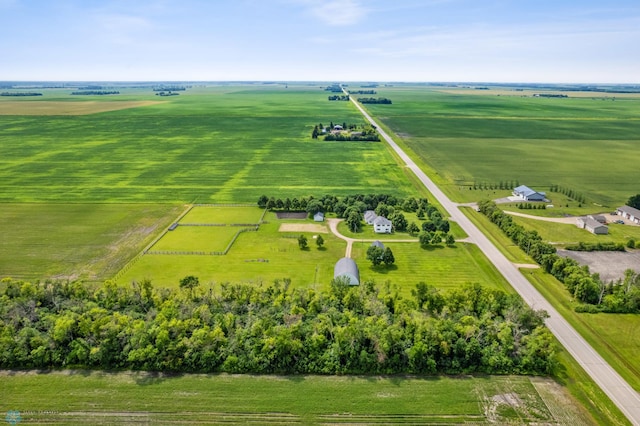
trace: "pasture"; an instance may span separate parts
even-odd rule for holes
[[[3,407],[20,412],[24,423],[71,424],[154,423],[171,424],[378,424],[508,424],[521,425],[535,423],[564,425],[595,424],[594,420],[556,383],[549,379],[507,376],[499,377],[444,377],[422,378],[383,377],[266,376],[230,375],[178,375],[137,372],[117,373],[67,370],[52,372],[26,372],[0,371]]]
[[[513,92],[509,97],[491,90],[467,91],[412,86],[378,88],[379,95],[393,99],[393,106],[367,105],[367,109],[398,135],[398,139],[413,151],[420,162],[437,172],[431,174],[452,199],[463,202],[485,199],[467,188],[475,183],[497,184],[501,181],[518,180],[522,184],[546,190],[553,184],[571,188],[585,196],[588,203],[597,203],[608,208],[616,207],[638,191],[636,183],[640,180],[640,170],[635,159],[640,129],[640,98],[636,96],[619,98],[585,97],[549,98],[523,97],[521,92]]]

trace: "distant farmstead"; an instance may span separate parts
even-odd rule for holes
[[[513,191],[513,195],[522,199],[526,201],[545,201],[546,197],[546,192],[539,192],[532,189],[524,185],[516,187]]]
[[[349,285],[359,285],[359,271],[357,265],[353,259],[344,257],[340,259],[335,265],[334,270],[334,279],[339,279],[337,278],[345,279]]]
[[[626,205],[618,208],[616,210],[617,215],[621,216],[626,219],[627,219],[636,224],[640,224],[640,210]]]

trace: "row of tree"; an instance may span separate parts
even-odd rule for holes
[[[349,101],[350,99],[349,95],[330,95],[332,96],[328,96],[328,100],[331,101]]]
[[[556,347],[552,335],[544,325],[545,312],[531,310],[517,296],[471,284],[446,293],[422,283],[414,288],[412,297],[405,298],[389,285],[379,288],[369,281],[355,288],[335,279],[327,292],[307,288],[291,288],[287,279],[269,285],[223,284],[215,288],[201,289],[196,277],[191,276],[181,280],[181,290],[155,289],[148,280],[123,288],[108,282],[96,290],[76,282],[31,283],[16,281],[5,282],[0,297],[0,368],[86,368],[150,370],[154,371],[303,374],[434,374],[445,373],[550,374],[556,365]]]
[[[39,96],[43,96],[43,94],[38,92],[2,92],[1,94],[0,92],[0,96],[11,97],[22,97]]]
[[[622,313],[635,313],[640,312],[640,278],[637,273],[628,270],[624,281],[606,283],[601,280],[599,274],[591,274],[587,266],[582,266],[575,260],[557,255],[555,248],[542,240],[536,231],[529,231],[522,226],[514,223],[511,216],[501,211],[493,201],[484,201],[477,204],[480,210],[522,249],[526,252],[549,273],[555,276],[559,281],[563,283],[574,299],[586,305],[578,308],[579,311]]]
[[[377,98],[370,97],[368,98],[358,98],[357,101],[364,104],[392,104],[392,102],[390,99],[381,97]]]
[[[85,90],[81,91],[77,91],[71,92],[71,95],[117,95],[121,92],[113,90],[111,91],[106,90]]]
[[[574,200],[580,203],[585,203],[586,201],[584,195],[570,188],[563,187],[555,184],[550,186],[550,192],[554,192],[564,194],[569,198]]]
[[[258,206],[269,210],[300,211],[306,211],[311,218],[316,212],[334,212],[338,218],[344,218],[349,229],[353,232],[360,232],[365,211],[370,210],[375,211],[376,215],[385,217],[392,222],[394,230],[400,232],[408,232],[412,235],[417,235],[420,229],[430,233],[435,242],[436,232],[440,232],[440,243],[442,239],[451,240],[446,236],[450,229],[450,223],[442,215],[435,206],[431,205],[426,198],[417,199],[412,196],[404,199],[384,194],[373,194],[369,195],[353,195],[340,198],[336,196],[326,195],[320,198],[311,197],[299,199],[277,199],[263,195],[258,200]],[[402,212],[416,212],[418,219],[424,220],[421,227],[414,223],[409,223]]]
[[[501,181],[502,180],[496,183],[476,182],[468,189],[479,190],[511,190],[521,185],[518,180]]]
[[[367,94],[374,95],[372,94],[377,94],[377,91],[375,90],[356,90],[354,91],[349,91],[350,94],[363,94],[361,95]]]

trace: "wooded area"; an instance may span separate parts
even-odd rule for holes
[[[155,289],[149,281],[134,283],[128,289],[109,282],[94,290],[78,282],[59,282],[31,283],[5,280],[0,298],[0,368],[49,368],[56,367],[119,368],[161,371],[310,374],[455,374],[459,373],[550,374],[556,364],[556,349],[552,336],[543,324],[546,314],[529,308],[517,296],[471,284],[445,294],[423,283],[417,285],[411,298],[405,300],[390,284],[380,288],[370,281],[354,288],[339,280],[331,282],[330,291],[317,291],[311,288],[290,289],[288,280],[276,281],[271,285],[224,284],[216,288],[200,289],[195,278],[193,286],[181,286],[181,290]]]

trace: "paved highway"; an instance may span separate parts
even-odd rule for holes
[[[545,323],[559,341],[626,416],[633,425],[640,426],[640,396],[572,327],[555,309],[529,282],[520,272],[489,240],[435,184],[393,140],[384,131],[355,100],[350,99],[371,124],[377,127],[379,133],[404,162],[445,209],[449,212],[453,221],[457,222],[469,236],[469,240],[477,245],[520,295],[532,308],[546,310],[550,316]]]

